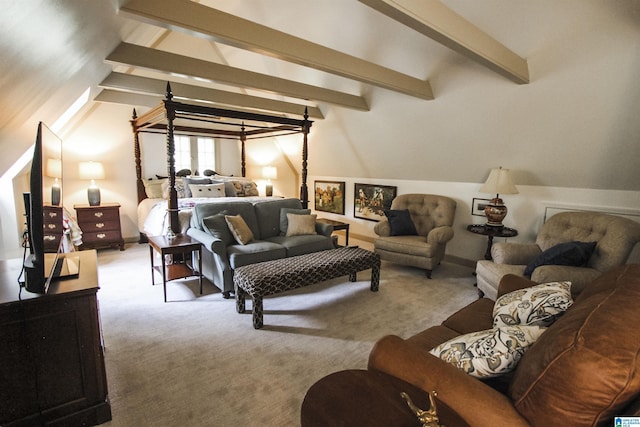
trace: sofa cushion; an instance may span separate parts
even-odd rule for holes
[[[459,310],[453,314],[441,324],[455,331],[459,334],[464,334],[493,328],[492,314],[494,306],[494,301],[487,298],[480,298]]]
[[[544,265],[564,265],[580,267],[586,265],[598,242],[585,242],[573,241],[558,244],[544,251],[539,255],[530,263],[526,267],[523,274],[529,277],[537,267]]]
[[[285,248],[287,257],[295,256],[325,250],[334,249],[332,240],[323,235],[316,234],[312,235],[303,235],[287,237],[283,236],[276,236],[266,239],[271,242],[276,243],[282,247]]]
[[[299,215],[291,213],[287,213],[287,218],[288,222],[287,231],[285,235],[287,237],[302,235],[312,235],[317,233],[315,229],[317,214]]]
[[[224,242],[225,246],[227,246],[234,243],[234,238],[230,231],[227,223],[225,217],[227,213],[225,210],[223,213],[218,214],[207,217],[203,219],[203,227],[206,232],[216,238]]]
[[[384,212],[389,222],[390,228],[390,236],[411,235],[417,235],[416,228],[412,220],[410,213],[408,209],[393,210],[385,210]]]
[[[546,328],[537,326],[507,326],[461,335],[437,346],[429,352],[470,375],[479,378],[492,378],[513,371],[527,349],[542,335]]]
[[[227,253],[229,257],[229,263],[233,270],[241,266],[278,259],[286,257],[286,249],[282,246],[273,242],[258,240],[254,240],[246,245],[234,244],[227,247]]]
[[[243,245],[245,245],[253,240],[254,236],[251,230],[246,223],[243,218],[239,215],[225,215],[225,219],[231,233],[237,242]]]
[[[579,295],[571,308],[549,328],[536,344],[526,353],[514,375],[509,394],[517,410],[534,426],[556,425],[558,420],[571,420],[572,425],[606,425],[640,393],[640,368],[639,364],[640,342],[640,264],[629,264],[615,268],[602,275],[592,283]]]
[[[288,228],[288,218],[287,214],[292,213],[290,214],[303,215],[308,215],[311,213],[311,209],[287,208],[284,207],[280,209],[280,235],[285,236],[287,232]]]
[[[495,301],[493,312],[493,327],[517,325],[526,325],[549,326],[571,306],[573,302],[571,295],[571,282],[553,282],[542,284],[504,294]]]

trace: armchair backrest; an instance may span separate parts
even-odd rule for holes
[[[409,212],[419,235],[426,236],[433,228],[441,226],[452,226],[454,221],[456,206],[456,201],[448,197],[444,196],[428,194],[403,194],[394,198],[391,205],[391,209],[398,210],[408,209]]]
[[[606,271],[616,266],[624,264],[627,260],[636,243],[640,242],[640,224],[626,218],[608,214],[593,212],[563,212],[553,215],[541,228],[536,239],[536,243],[543,251],[558,244],[572,241],[591,242],[598,242],[595,250],[589,261],[588,266],[602,272]]]

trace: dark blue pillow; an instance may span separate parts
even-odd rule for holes
[[[535,260],[528,264],[524,271],[524,276],[530,276],[537,267],[544,265],[556,265],[579,266],[583,266],[587,263],[595,248],[598,242],[584,242],[574,241],[559,244],[548,249],[540,254]]]
[[[387,218],[390,225],[390,236],[411,235],[417,235],[417,231],[413,222],[409,212],[406,208],[405,210],[385,210],[384,212]]]
[[[224,216],[229,213],[225,210],[217,214],[203,218],[202,222],[204,231],[216,238],[222,240],[226,247],[235,242],[235,240],[229,229],[226,221]]]

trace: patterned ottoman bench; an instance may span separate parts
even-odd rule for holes
[[[378,290],[380,270],[380,259],[378,255],[370,251],[356,247],[344,247],[336,249],[328,250],[297,256],[242,266],[234,270],[234,283],[237,313],[244,313],[246,293],[253,298],[253,325],[256,330],[263,327],[263,297],[302,287],[345,275],[349,275],[349,281],[356,282],[356,273],[363,270],[372,269],[370,290],[374,292]]]

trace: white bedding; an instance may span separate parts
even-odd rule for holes
[[[160,198],[150,199],[148,198],[139,203],[137,211],[138,217],[138,227],[141,232],[149,236],[164,235],[168,231],[169,225],[169,218],[167,210],[167,200]],[[178,198],[178,214],[181,233],[185,233],[188,228],[189,228],[192,208],[197,204],[206,203],[233,202],[252,201],[264,199],[266,197],[258,196],[250,196],[246,197],[227,197],[205,198]]]

